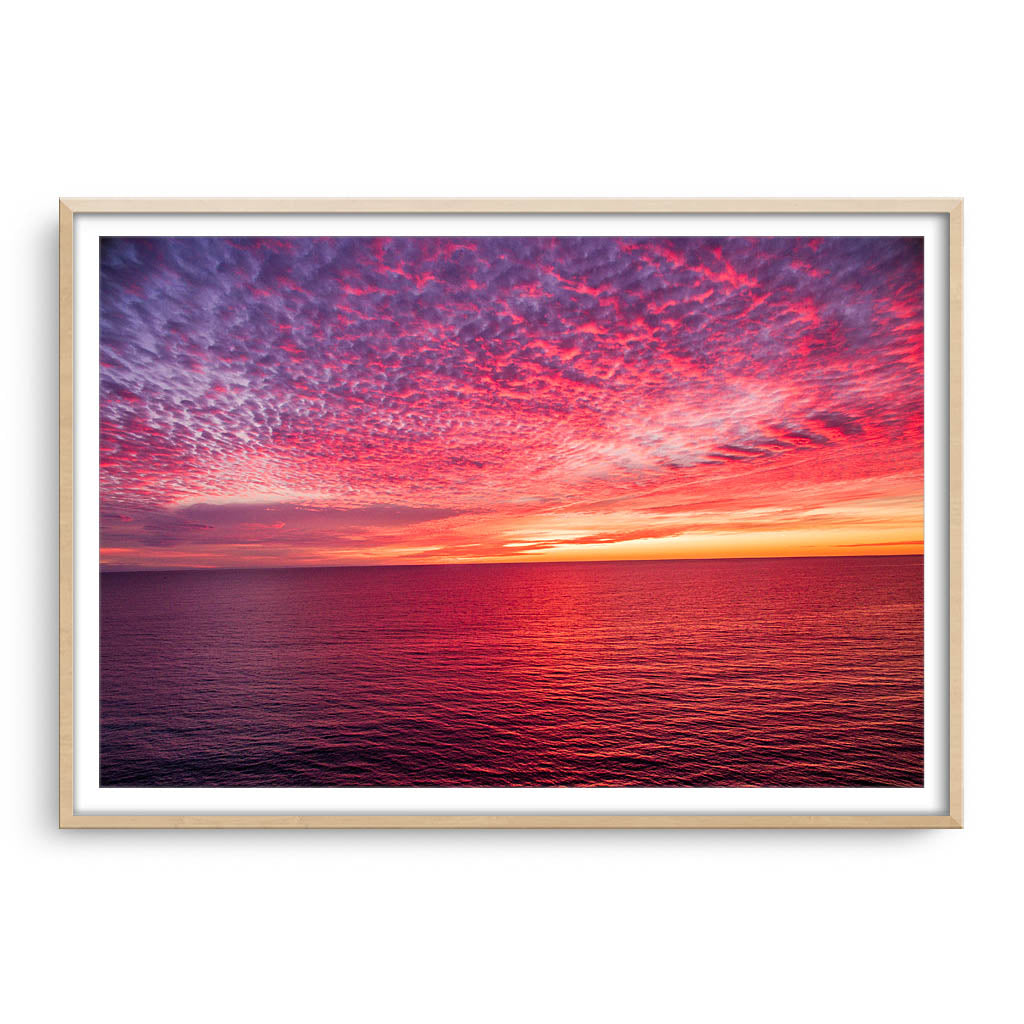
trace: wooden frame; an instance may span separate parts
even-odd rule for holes
[[[942,198],[778,199],[325,199],[308,198],[272,199],[207,198],[141,199],[74,198],[60,200],[60,541],[59,638],[60,647],[59,822],[62,828],[706,828],[962,828],[963,822],[962,684],[962,384],[963,200]],[[595,213],[940,214],[948,217],[949,254],[949,659],[948,812],[934,815],[446,815],[99,815],[75,813],[73,787],[73,516],[74,512],[73,467],[73,311],[74,215],[94,213],[191,213],[229,214],[306,213]]]

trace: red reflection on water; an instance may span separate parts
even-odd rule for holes
[[[102,580],[101,773],[103,785],[176,786],[920,786],[923,781],[923,618],[921,557],[539,564],[108,574]]]

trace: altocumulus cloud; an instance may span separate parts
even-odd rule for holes
[[[577,547],[679,535],[696,528],[687,509],[702,509],[718,523],[747,523],[749,508],[775,508],[782,524],[854,492],[917,507],[922,479],[922,244],[913,238],[105,238],[101,244],[101,493],[105,564],[286,564],[294,562],[511,557],[532,552],[521,528],[579,520],[564,536]],[[558,529],[537,534],[535,552],[557,547]],[[644,519],[650,507],[680,508],[665,521]]]

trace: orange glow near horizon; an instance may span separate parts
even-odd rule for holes
[[[214,546],[184,544],[169,551],[160,551],[150,565],[155,568],[213,568],[224,565],[259,567],[315,565],[492,563],[783,557],[834,557],[876,555],[919,555],[923,553],[920,509],[911,506],[888,522],[870,526],[838,521],[827,525],[774,527],[766,521],[740,530],[686,533],[667,536],[637,536],[623,540],[594,541],[594,525],[581,518],[560,519],[558,527],[538,516],[533,528],[517,522],[490,543],[457,540],[454,526],[430,539],[437,543],[406,545],[386,543],[362,550],[354,557],[351,549],[330,547],[292,548],[264,540]],[[100,551],[104,567],[131,566],[138,552],[132,548],[104,548]],[[469,537],[476,536],[474,523],[463,524]],[[455,545],[463,552],[454,558],[448,551]]]

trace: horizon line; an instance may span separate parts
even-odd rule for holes
[[[570,565],[669,562],[744,561],[855,558],[925,558],[922,552],[795,555],[747,555],[703,557],[609,559],[541,559],[514,561],[385,562],[266,565],[210,566],[100,566],[100,574],[155,572],[275,571],[298,570],[433,567],[468,566]]]

